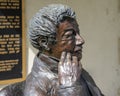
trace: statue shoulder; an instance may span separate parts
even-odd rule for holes
[[[95,82],[90,74],[84,69],[82,69],[82,76],[85,81],[88,82],[92,83],[92,85],[96,86]]]
[[[0,91],[0,96],[23,96],[23,92],[25,85],[25,81],[21,82],[20,82],[9,85],[4,88]]]
[[[82,75],[81,75],[84,80],[86,83],[90,92],[92,95],[93,96],[104,96],[101,91],[97,86],[95,82],[92,77],[93,76],[89,76],[91,75],[84,69],[82,71]]]

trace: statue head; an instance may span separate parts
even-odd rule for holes
[[[35,16],[31,19],[29,26],[29,35],[30,41],[33,46],[41,51],[45,50],[49,50],[49,49],[48,45],[51,44],[53,45],[56,41],[56,34],[57,28],[61,21],[62,22],[64,18],[64,17],[68,17],[76,19],[75,18],[75,13],[70,7],[60,4],[50,4],[52,5],[48,5],[47,7],[44,7],[37,12]]]
[[[60,37],[58,33],[60,33],[61,30],[64,30],[64,27],[61,28],[60,25],[62,26],[67,24],[69,27],[70,24],[69,23],[73,24],[70,26],[74,25],[75,28],[77,28],[77,32],[79,33],[79,30],[78,25],[76,21],[76,19],[75,12],[69,7],[65,5],[59,4],[52,4],[50,5],[49,5],[40,9],[38,13],[36,13],[36,15],[31,19],[29,27],[29,36],[31,44],[36,48],[39,49],[40,52],[47,52],[47,53],[52,55],[52,53],[54,49],[54,53],[56,54],[56,56],[54,54],[53,56],[57,57],[59,58],[59,57],[61,53],[65,48],[59,49],[60,46],[59,45],[61,44],[55,44],[59,42],[59,39],[58,38]],[[74,48],[74,46],[72,47],[67,48],[70,49],[69,51],[73,50]],[[59,50],[61,50],[61,51],[56,51],[57,49],[56,49],[54,48],[58,48],[58,49]],[[61,25],[63,22],[66,24]],[[64,21],[69,21],[67,23]],[[55,52],[57,52],[58,54],[55,53]],[[72,39],[74,39],[73,37]],[[52,51],[51,49],[53,49]]]

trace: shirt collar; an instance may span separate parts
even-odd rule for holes
[[[37,71],[40,71],[41,70],[41,68],[47,69],[45,71],[48,71],[49,70],[52,71],[52,72],[57,73],[58,72],[58,63],[59,63],[59,59],[56,58],[55,57],[48,56],[44,54],[40,54],[35,56],[32,70],[37,70]],[[48,70],[47,70],[48,69]]]

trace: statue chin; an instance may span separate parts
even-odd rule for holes
[[[81,58],[82,60],[82,52],[76,52],[72,53],[72,56],[76,56],[80,62]]]

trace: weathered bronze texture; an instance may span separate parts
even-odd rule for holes
[[[21,94],[20,96],[104,96],[96,85],[92,78],[82,67],[81,61],[82,55],[82,46],[84,43],[84,39],[80,36],[79,27],[76,20],[75,16],[75,12],[69,7],[64,5],[58,4],[53,4],[55,5],[50,5],[40,10],[32,19],[30,23],[29,32],[29,37],[31,42],[33,46],[39,50],[39,52],[35,57],[33,65],[31,72],[27,78],[26,81],[11,85],[5,88],[0,92],[0,96],[18,96],[20,95],[15,95],[19,93]],[[15,91],[16,89],[17,87],[17,91]]]

